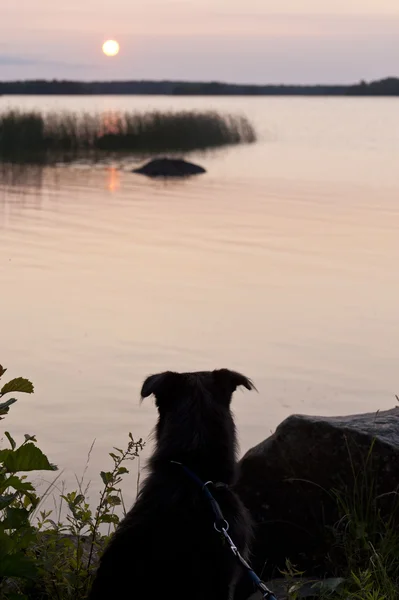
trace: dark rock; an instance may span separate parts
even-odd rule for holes
[[[151,177],[185,177],[205,173],[205,169],[198,165],[186,161],[182,159],[161,158],[152,160],[143,166],[133,171],[133,172],[145,175]]]
[[[298,567],[314,574],[325,574],[332,565],[346,567],[339,536],[348,533],[348,520],[344,515],[356,508],[357,518],[362,525],[371,530],[382,522],[377,515],[395,518],[398,506],[396,492],[399,481],[399,408],[383,412],[342,417],[291,416],[280,425],[272,436],[247,452],[240,464],[240,476],[237,486],[238,492],[254,518],[257,527],[252,562],[254,569],[270,577],[275,575],[278,569],[284,569],[287,557]],[[337,499],[337,492],[348,506],[340,508]],[[366,509],[366,498],[373,498],[366,515],[361,515]]]

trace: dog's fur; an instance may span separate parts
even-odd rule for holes
[[[236,471],[236,433],[230,406],[232,395],[238,386],[254,389],[252,382],[241,374],[224,369],[211,372],[186,373],[182,374],[171,372],[150,376],[143,384],[142,397],[155,396],[159,417],[156,427],[156,448],[149,462],[149,474],[133,507],[118,527],[101,559],[89,600],[133,599],[158,600],[165,597],[175,600],[229,600],[233,596],[235,584],[241,575],[241,568],[221,536],[214,530],[214,516],[201,489],[174,461],[181,462],[204,481],[222,482],[230,487],[234,482]],[[243,555],[247,557],[251,526],[248,513],[235,493],[226,486],[213,491],[230,526],[229,533]]]

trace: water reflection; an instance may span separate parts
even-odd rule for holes
[[[34,197],[45,194],[51,194],[54,190],[58,190],[65,186],[73,188],[89,187],[93,183],[112,193],[121,189],[121,167],[116,165],[110,166],[107,162],[95,165],[91,164],[77,163],[73,165],[67,165],[60,163],[56,166],[4,163],[0,163],[0,203],[5,204],[15,201],[16,197],[30,196]]]
[[[42,187],[43,183],[43,179],[44,169],[43,165],[18,164],[12,163],[0,163],[0,188],[4,195],[12,191],[16,188],[26,192],[30,189],[38,189]]]
[[[196,182],[185,179],[171,178],[151,180],[133,173],[134,169],[148,159],[128,156],[119,156],[95,161],[81,159],[71,163],[59,162],[55,165],[20,163],[0,163],[0,204],[15,202],[15,198],[29,195],[35,198],[39,195],[50,196],[63,188],[68,189],[77,194],[92,187],[96,189],[103,189],[112,194],[122,191],[122,187],[127,187],[144,193],[150,189],[162,190],[167,189],[179,190],[184,189],[189,185],[191,189]],[[223,153],[202,153],[198,160],[216,160],[228,154],[228,150]],[[198,159],[194,155],[194,160]]]
[[[114,192],[120,189],[120,175],[118,170],[114,167],[111,167],[107,169],[108,177],[108,182],[107,187],[110,192]]]

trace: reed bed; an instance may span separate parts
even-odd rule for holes
[[[153,154],[161,152],[187,152],[217,148],[223,146],[256,142],[256,132],[246,117],[238,115],[222,115],[213,111],[148,112],[144,113],[121,113],[81,114],[69,112],[55,113],[25,112],[10,110],[0,114],[0,161],[11,161],[41,159],[49,162],[69,156],[71,159],[97,153],[118,152],[142,154]]]

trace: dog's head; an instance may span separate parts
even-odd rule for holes
[[[166,372],[150,376],[145,380],[141,392],[142,399],[154,394],[159,415],[155,431],[156,435],[157,448],[151,460],[153,467],[159,461],[163,463],[170,460],[183,462],[207,478],[212,477],[227,482],[232,481],[235,470],[235,458],[237,447],[234,419],[230,409],[232,395],[237,388],[242,386],[249,390],[255,389],[253,383],[242,374],[225,369],[208,372],[184,373]]]
[[[226,369],[219,370],[189,373],[178,373],[169,371],[149,376],[145,381],[142,387],[141,393],[141,397],[144,398],[154,395],[159,412],[173,410],[182,400],[186,401],[194,397],[198,397],[201,393],[209,399],[211,397],[216,406],[228,408],[230,404],[233,394],[238,387],[242,386],[249,390],[256,389],[252,381],[240,373]]]

